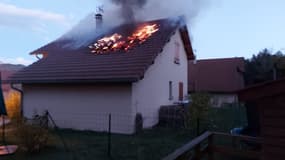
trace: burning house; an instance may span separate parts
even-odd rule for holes
[[[22,84],[23,94],[23,100],[22,109],[24,117],[30,117],[36,113],[40,114],[47,109],[59,127],[85,130],[106,131],[108,128],[108,114],[112,114],[112,122],[111,124],[112,132],[129,134],[134,132],[135,116],[137,113],[141,113],[143,117],[143,128],[151,127],[158,123],[158,111],[161,105],[169,105],[182,100],[187,95],[188,83],[187,71],[188,67],[188,60],[194,59],[192,48],[187,28],[183,19],[161,19],[152,21],[127,23],[111,29],[104,33],[99,32],[92,38],[82,45],[75,45],[74,39],[60,38],[30,53],[35,55],[42,54],[43,58],[20,71],[11,77],[9,82],[13,84]],[[80,39],[85,40],[83,35]]]

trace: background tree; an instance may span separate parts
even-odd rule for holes
[[[252,58],[246,60],[245,65],[245,72],[244,77],[245,75],[245,81],[246,85],[250,85],[263,82],[281,78],[285,76],[285,55],[280,51],[279,51],[274,54],[272,54],[270,50],[266,49],[261,50],[257,55],[253,55]]]

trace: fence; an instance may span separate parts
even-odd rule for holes
[[[259,147],[253,149],[253,148],[249,150],[245,147],[241,147],[241,143],[247,144],[251,143],[251,146],[260,146],[262,142],[262,139],[253,137],[236,135],[232,135],[224,133],[215,132],[211,132],[207,131],[190,142],[179,148],[174,152],[162,159],[165,160],[198,160],[203,159],[203,157],[207,156],[209,160],[211,160],[215,159],[214,153],[217,153],[228,156],[228,155],[233,156],[231,159],[234,157],[242,158],[251,159],[261,159],[261,155],[262,155],[260,150]],[[215,144],[214,139],[217,139],[219,137],[226,138],[230,138],[231,144],[231,145],[224,146],[217,144]],[[222,157],[217,158],[220,160],[221,158]]]
[[[53,148],[44,152],[40,152],[38,157],[43,157],[47,156],[56,159],[74,159],[72,160],[90,159],[135,159],[150,160],[161,159],[186,143],[193,139],[199,134],[208,129],[216,131],[228,131],[232,128],[244,125],[244,120],[240,120],[243,110],[236,108],[226,108],[222,109],[212,108],[208,120],[200,119],[198,124],[196,120],[190,119],[190,123],[187,122],[189,117],[179,117],[175,114],[169,114],[157,116],[152,113],[144,115],[140,118],[136,118],[136,115],[108,113],[87,113],[83,115],[73,115],[68,122],[62,118],[70,115],[60,113],[63,117],[53,115],[52,113],[48,114],[48,125],[50,129],[50,135],[48,145]],[[12,144],[15,141],[12,133],[8,138]],[[46,121],[43,120],[41,124],[46,124]],[[142,124],[144,129],[139,129]]]

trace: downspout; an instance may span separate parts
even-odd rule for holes
[[[20,101],[21,101],[20,104],[20,113],[22,117],[23,115],[23,97],[24,93],[23,90],[19,89],[20,88],[15,87],[13,83],[10,84],[10,85],[12,89],[20,93],[20,98],[21,96]]]

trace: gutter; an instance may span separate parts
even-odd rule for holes
[[[24,93],[23,90],[19,89],[20,88],[15,87],[13,83],[10,84],[10,85],[12,89],[20,93],[20,98],[21,96],[20,101],[21,101],[20,104],[20,110],[21,108],[20,113],[22,117],[23,115],[23,97]]]

